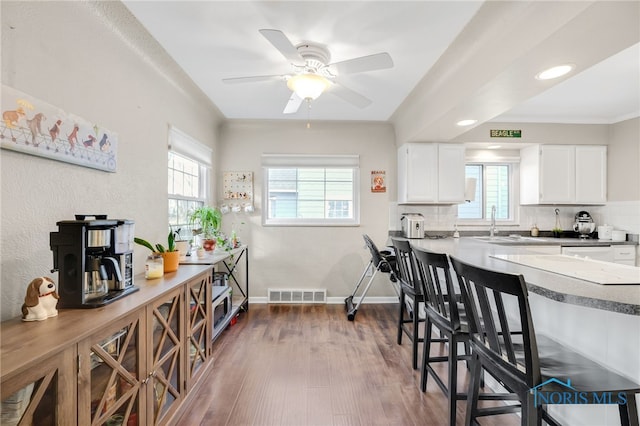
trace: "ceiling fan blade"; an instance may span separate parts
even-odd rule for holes
[[[228,78],[222,79],[223,82],[229,84],[244,83],[264,81],[275,80],[284,80],[286,76],[282,75],[265,75],[263,76],[252,76],[242,77]]]
[[[384,69],[391,68],[394,66],[392,58],[387,52],[365,56],[330,64],[330,66],[334,67],[338,74],[347,74]]]
[[[295,65],[304,66],[306,62],[297,49],[291,42],[284,33],[278,30],[270,29],[260,29],[259,32],[279,51],[280,51],[285,58]]]
[[[334,82],[330,89],[327,93],[331,93],[359,108],[364,108],[370,105],[373,102],[368,98],[334,81]]]
[[[284,114],[289,114],[296,113],[298,110],[303,101],[303,99],[294,92],[293,92],[290,97],[288,102],[283,111]]]

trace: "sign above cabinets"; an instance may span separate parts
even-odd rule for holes
[[[522,136],[522,130],[503,130],[491,129],[490,132],[490,137],[495,138],[521,138]]]

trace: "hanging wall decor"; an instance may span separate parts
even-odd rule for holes
[[[110,172],[116,172],[117,134],[101,127],[86,120],[10,87],[3,85],[0,107],[2,111],[2,121],[0,125],[0,147],[6,149]]]
[[[253,172],[249,171],[239,171],[233,172],[223,172],[223,188],[224,200],[221,209],[223,214],[230,212],[228,211],[237,212],[243,211],[248,213],[253,212]]]
[[[371,192],[378,193],[382,193],[386,192],[386,184],[385,171],[371,171]]]

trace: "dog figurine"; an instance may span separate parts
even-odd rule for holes
[[[59,315],[56,307],[59,297],[54,283],[49,277],[40,277],[34,279],[28,286],[25,298],[25,302],[22,306],[22,321],[40,321]]]

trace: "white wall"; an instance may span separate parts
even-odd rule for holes
[[[56,274],[50,274],[52,255],[49,245],[49,233],[57,230],[56,221],[72,219],[75,213],[106,214],[111,218],[126,218],[136,220],[136,235],[158,241],[166,239],[167,223],[167,128],[172,124],[215,149],[220,114],[119,2],[3,2],[1,6],[2,32],[2,83],[106,128],[118,134],[117,173],[110,173],[4,150],[0,150],[1,178],[1,318],[6,319],[19,315],[27,284],[35,277],[45,275],[58,279]],[[136,246],[136,272],[141,272],[148,251]]]
[[[344,297],[351,292],[370,257],[365,248],[362,234],[369,234],[378,246],[383,246],[387,239],[388,207],[390,193],[371,193],[370,188],[370,173],[374,170],[386,170],[387,186],[395,186],[396,160],[393,129],[390,124],[370,123],[338,123],[312,122],[309,130],[303,122],[228,122],[222,126],[220,134],[220,154],[218,160],[218,179],[224,171],[254,171],[255,212],[248,216],[237,216],[246,222],[239,231],[239,238],[250,245],[250,277],[252,298],[266,297],[268,288],[328,288],[327,297]],[[261,157],[263,153],[328,154],[360,154],[360,227],[266,227],[261,225],[262,180]],[[385,276],[377,280],[369,293],[371,297],[395,295]],[[227,231],[233,219],[228,219],[223,218],[223,226]]]

